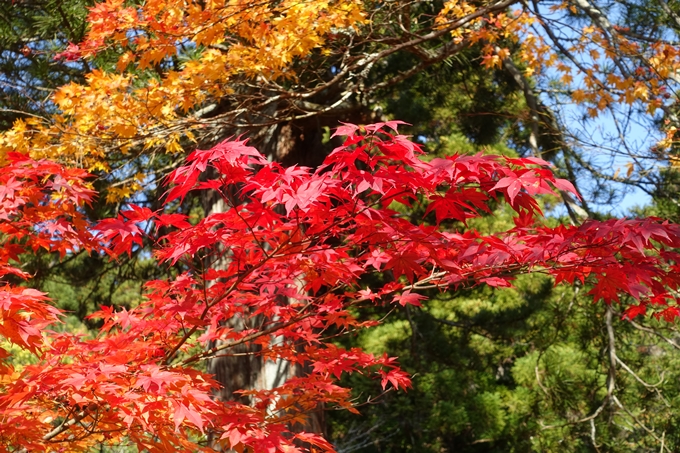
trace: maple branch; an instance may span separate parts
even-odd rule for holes
[[[414,48],[423,43],[435,40],[468,23],[487,14],[507,9],[511,5],[521,2],[519,0],[505,0],[477,10],[459,19],[444,24],[432,32],[408,40],[393,44],[381,51],[365,55],[339,68],[338,72],[328,81],[304,92],[296,92],[288,91],[272,96],[268,96],[264,101],[237,110],[233,110],[210,118],[211,122],[218,120],[222,123],[228,116],[235,120],[242,114],[251,111],[262,111],[271,104],[290,99],[307,99],[342,82],[357,78],[353,73],[358,73],[359,85],[366,75],[364,72],[378,61],[397,52]],[[265,127],[277,123],[299,119],[307,118],[329,112],[341,104],[341,101],[335,101],[332,108],[327,107],[300,115],[279,116],[267,122],[228,123],[234,126],[244,126],[250,128]],[[457,44],[451,46],[447,45],[443,46],[440,52],[432,56],[432,64],[442,60],[463,48]],[[395,83],[413,75],[418,71],[409,70],[402,74],[395,76]],[[348,99],[358,86],[356,83],[352,88],[344,90],[342,97]],[[382,88],[382,84],[376,84],[370,88]]]
[[[539,126],[539,122],[538,101],[531,87],[529,82],[523,74],[519,70],[509,56],[502,59],[502,63],[506,70],[513,78],[517,84],[522,90],[528,107],[531,113],[531,122],[529,142],[531,147],[531,151],[534,156],[540,157],[540,151],[538,146]],[[502,50],[499,46],[495,46],[495,51],[498,55]]]
[[[582,156],[575,152],[569,152],[570,156],[581,166],[590,172],[595,176],[602,179],[634,186],[638,188],[649,195],[654,195],[654,190],[651,190],[643,185],[647,183],[641,181],[632,181],[624,177],[620,177],[616,175],[608,175],[601,172],[592,165],[584,160]]]
[[[551,28],[546,24],[549,20],[540,13],[538,5],[538,0],[532,0],[534,8],[534,14],[541,19],[539,22],[542,28],[560,52],[561,53],[572,62],[572,64],[584,74],[588,74],[589,72],[574,56],[572,52],[567,49],[562,43],[560,39],[556,36]],[[607,86],[597,78],[593,77],[592,78],[598,85],[601,89],[606,90]]]
[[[166,173],[168,170],[172,170],[178,167],[181,163],[181,161],[177,161],[170,164],[157,169],[149,170],[144,176],[154,176],[160,174]],[[138,181],[137,177],[138,176],[134,175],[130,177],[110,184],[109,183],[108,187],[120,187],[125,185],[131,182]]]
[[[437,288],[443,286],[449,286],[436,283],[434,285],[422,286],[426,283],[436,280],[440,280],[450,273],[445,271],[441,271],[435,273],[412,284],[404,286],[401,290],[407,290],[428,289]]]
[[[277,252],[290,243],[290,235],[286,240],[279,245],[271,254],[265,254],[266,258],[254,266],[240,274],[232,284],[222,295],[211,302],[207,300],[205,302],[206,306],[198,319],[204,319],[210,309],[230,295],[236,288],[242,282],[252,273],[266,264],[275,254]],[[199,329],[199,325],[195,325],[190,329],[189,329],[176,345],[166,355],[163,362],[166,366],[170,364],[169,363],[179,350],[184,343]],[[242,341],[237,344],[243,343]]]
[[[662,448],[661,452],[664,449],[670,453],[672,451],[665,446],[665,442],[661,439],[655,434],[654,429],[649,428],[643,423],[631,412],[620,402],[616,395],[612,395],[612,399],[618,407],[624,411],[632,420],[657,441],[660,442]],[[664,436],[665,438],[665,431]]]
[[[541,123],[539,118],[548,116],[546,109],[539,101],[528,79],[519,70],[510,57],[506,57],[502,61],[504,67],[511,75],[517,84],[523,91],[526,102],[531,114],[529,141],[532,154],[537,157],[544,157],[541,155],[553,151],[545,149],[543,153],[539,148],[538,142],[540,131],[539,127]],[[589,217],[589,213],[580,206],[579,206],[571,195],[562,189],[557,189],[566,207],[568,214],[574,225],[580,225],[583,221]],[[560,129],[551,124],[544,124],[550,129],[553,134],[560,134],[557,140],[564,151],[566,147],[565,141]],[[495,50],[497,54],[502,50],[496,45]],[[556,120],[553,117],[549,119]]]
[[[367,396],[366,401],[361,403],[353,403],[351,407],[356,408],[363,407],[369,405],[374,405],[379,403],[381,398],[390,392],[395,391],[395,387],[388,387],[380,393],[374,397],[370,396],[372,395]],[[362,397],[359,394],[354,400],[358,401]]]
[[[206,298],[206,306],[201,314],[199,319],[204,319],[210,309],[227,297],[252,273],[266,264],[270,259],[283,256],[280,252],[284,250],[287,246],[296,245],[310,244],[314,242],[315,238],[319,238],[323,233],[331,230],[334,225],[329,225],[325,229],[318,232],[315,236],[306,238],[306,239],[297,243],[290,242],[296,231],[300,231],[300,224],[298,223],[294,231],[270,253],[266,251],[258,240],[253,229],[236,210],[238,216],[244,221],[258,245],[263,251],[265,258],[256,265],[240,274],[237,278],[227,290],[217,298],[210,303]],[[180,349],[199,328],[199,325],[195,325],[187,331],[179,341],[165,356],[163,363],[167,366]],[[236,342],[225,343],[217,347],[211,349],[202,353],[209,355],[217,351],[239,345],[256,338],[265,334],[254,334],[253,338],[247,337]],[[274,330],[290,326],[309,316],[309,314],[303,317],[292,321],[280,327],[273,327]],[[430,281],[438,276],[433,274],[422,282]],[[220,192],[220,196],[227,202],[230,203],[223,193]],[[303,311],[310,305],[308,304],[300,311]],[[204,357],[197,357],[197,361]],[[346,219],[352,218],[349,214]]]
[[[316,313],[310,312],[285,323],[277,324],[269,328],[246,336],[241,339],[221,344],[205,351],[183,360],[172,367],[183,367],[195,362],[212,357],[217,352],[237,346],[254,340],[263,336],[272,334],[279,330],[289,327],[315,314]],[[300,310],[301,312],[308,308],[310,305],[308,304]]]
[[[546,396],[550,396],[548,390],[543,384],[541,381],[539,368],[540,354],[538,358],[537,357],[537,362],[534,368],[536,379],[536,381],[539,387],[543,392]]]
[[[653,334],[653,335],[657,336],[665,341],[669,344],[674,348],[680,350],[680,346],[674,341],[653,329],[638,324],[632,320],[627,321],[636,329],[642,331]]]
[[[648,389],[653,389],[654,391],[664,403],[667,407],[671,407],[669,403],[663,395],[659,387],[663,384],[665,380],[664,376],[665,372],[662,372],[659,382],[655,384],[650,384],[645,381],[641,378],[629,367],[618,357],[618,355],[614,354],[614,357],[617,363],[629,374],[638,382]]]
[[[41,120],[45,123],[49,122],[47,118],[43,116],[34,113],[8,108],[0,108],[0,112],[13,113],[29,116],[40,119]]]
[[[580,9],[596,23],[612,48],[605,48],[607,52],[612,54],[612,61],[624,77],[628,78],[632,77],[630,72],[623,63],[621,58],[616,52],[619,44],[617,34],[625,34],[615,30],[606,16],[596,6],[589,3],[588,0],[574,0]],[[538,6],[538,0],[532,0],[535,15],[540,18],[539,22],[542,28],[548,36],[553,44],[574,66],[580,70],[582,74],[587,75],[600,89],[605,91],[614,92],[614,90],[606,83],[594,76],[592,71],[583,66],[564,45],[547,24],[554,21],[540,13]],[[657,107],[663,111],[666,115],[673,123],[678,123],[679,119],[675,112],[668,106],[663,103]],[[633,58],[641,62],[643,66],[650,68],[654,68],[641,52]],[[680,81],[676,72],[671,72],[667,77],[676,82]],[[669,7],[662,0],[658,0],[664,10]],[[679,16],[675,15],[674,19]]]
[[[372,89],[376,90],[397,84],[419,73],[430,66],[442,61],[451,56],[459,52],[469,45],[468,41],[464,40],[457,44],[451,43],[445,43],[435,55],[425,54],[429,57],[425,59],[419,64],[414,66],[410,69],[399,73],[395,76],[385,81],[372,85]]]
[[[572,425],[583,423],[587,422],[592,421],[597,418],[606,406],[609,399],[605,398],[601,405],[596,409],[594,413],[589,416],[583,418],[578,420],[556,425],[545,425],[541,423],[541,429],[544,430],[557,429]],[[547,389],[544,388],[539,381],[539,385],[548,397]],[[538,380],[538,373],[537,378]]]
[[[676,24],[677,27],[680,27],[680,16],[671,8],[669,6],[665,0],[659,0],[658,2],[659,4],[667,15],[673,19]]]
[[[0,85],[5,86],[24,92],[30,88],[35,90],[42,91],[52,94],[56,90],[52,88],[48,88],[40,86],[23,86],[10,83],[6,81],[0,81]],[[35,100],[24,93],[31,101],[35,102]],[[22,114],[26,112],[21,111]]]
[[[347,89],[338,100],[331,104],[327,106],[323,107],[321,105],[317,105],[315,110],[311,110],[304,114],[296,115],[292,115],[287,117],[281,118],[277,121],[284,121],[282,122],[298,120],[308,118],[330,112],[334,110],[341,105],[351,97],[355,92]],[[311,106],[311,103],[306,103],[305,106]]]
[[[616,366],[617,362],[616,351],[615,337],[612,320],[613,311],[608,303],[606,306],[605,318],[605,322],[608,340],[609,363],[609,367],[607,381],[607,399],[612,398],[616,383]]]
[[[73,418],[69,419],[69,415],[68,414],[61,424],[43,436],[42,440],[46,442],[50,441],[62,433],[66,431],[79,422],[88,415],[86,411],[81,411]],[[16,451],[16,453],[28,453],[28,449],[24,447]]]
[[[594,425],[594,421],[602,412],[610,400],[610,394],[609,391],[602,402],[592,414],[590,415],[575,421],[557,425],[545,425],[541,424],[541,430],[561,428],[566,426],[588,422],[591,422],[591,437],[595,446],[595,439],[594,434],[595,430]],[[548,392],[541,382],[539,372],[538,361],[535,367],[536,380],[539,386],[546,396],[550,396]],[[580,289],[578,286],[568,309],[570,309]],[[609,319],[609,326],[611,326],[611,319]],[[610,333],[608,330],[608,336]]]
[[[221,344],[181,361],[173,366],[185,366],[192,363],[212,357],[218,352],[227,349],[252,341],[263,336],[272,334],[279,330],[293,325],[314,315],[314,312],[310,312],[284,323],[277,324],[269,328],[246,336],[241,339]],[[395,289],[390,293],[412,289],[422,288],[420,285],[441,277],[447,274],[446,272],[439,272],[405,287]],[[164,361],[166,367],[170,366],[167,360],[171,359],[179,348],[177,345]],[[353,299],[346,304],[352,306],[366,301],[364,299]],[[184,337],[187,339],[199,328],[196,326]],[[300,314],[313,305],[310,303],[300,309]]]
[[[617,356],[615,358],[618,364],[632,376],[634,377],[634,379],[647,388],[654,389],[657,391],[659,386],[664,383],[665,380],[663,371],[660,380],[657,384],[650,384],[643,380]]]
[[[362,424],[358,426],[353,424],[348,430],[347,434],[342,438],[337,440],[335,445],[337,453],[352,453],[363,449],[370,446],[379,445],[380,442],[392,438],[398,433],[397,429],[392,430],[387,434],[381,434],[380,439],[375,439],[371,437],[371,433],[382,427],[386,423],[381,420],[373,424],[368,429],[364,429]]]

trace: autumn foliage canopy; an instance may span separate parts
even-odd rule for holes
[[[16,369],[9,364],[7,351],[0,349],[0,451],[83,451],[94,444],[127,441],[149,451],[201,450],[208,435],[223,447],[260,452],[332,451],[331,445],[318,435],[299,430],[307,413],[321,405],[354,410],[349,390],[338,383],[347,372],[371,375],[382,388],[408,389],[410,377],[401,371],[395,358],[339,348],[335,337],[376,324],[359,320],[362,307],[418,305],[425,302],[424,290],[480,286],[509,287],[516,274],[538,272],[552,275],[556,283],[591,284],[593,298],[608,304],[632,300],[624,315],[631,318],[646,313],[671,320],[679,314],[675,293],[679,285],[680,227],[656,219],[589,221],[580,226],[544,227],[536,195],[574,191],[570,183],[554,176],[548,164],[540,159],[458,155],[424,161],[420,147],[396,132],[398,121],[367,126],[342,125],[335,133],[347,137],[317,170],[296,166],[286,168],[269,161],[243,140],[228,140],[208,150],[195,150],[168,178],[165,202],[168,207],[193,191],[214,191],[228,208],[192,224],[185,215],[157,212],[131,205],[118,216],[89,225],[81,208],[95,197],[84,172],[14,153],[0,173],[0,271],[4,277],[0,293],[0,335],[37,356],[37,363]],[[92,316],[102,322],[100,332],[94,337],[54,331],[62,316],[45,295],[26,286],[32,277],[21,270],[22,254],[43,249],[63,258],[78,252],[108,254],[113,261],[141,246],[151,240],[158,265],[182,269],[172,279],[147,282],[145,299],[131,311],[104,307]],[[203,361],[226,353],[241,344],[256,345],[265,361],[286,360],[308,371],[271,389],[243,391],[253,404],[217,401],[210,396],[218,384],[202,370]],[[487,213],[500,202],[507,202],[516,213],[514,228],[490,236],[458,227],[470,219]],[[425,218],[412,223],[399,206],[424,206]],[[225,320],[241,318],[247,329],[232,329]]]

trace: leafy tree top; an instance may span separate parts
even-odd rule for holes
[[[7,451],[87,450],[91,445],[128,439],[142,449],[161,452],[179,448],[202,450],[200,439],[209,432],[222,446],[239,450],[295,452],[305,450],[301,443],[326,452],[333,448],[320,436],[291,429],[321,403],[354,411],[349,390],[337,384],[343,374],[359,372],[378,377],[383,387],[408,388],[410,378],[400,370],[395,358],[370,354],[358,348],[343,349],[332,342],[337,335],[376,324],[359,321],[351,312],[369,305],[419,305],[426,299],[419,291],[428,288],[462,288],[484,284],[497,288],[509,286],[516,274],[540,272],[554,276],[556,282],[591,282],[594,299],[614,304],[625,294],[635,300],[624,315],[631,318],[646,312],[671,320],[679,315],[677,300],[680,228],[657,219],[589,221],[581,226],[542,227],[535,195],[561,190],[574,192],[570,183],[554,176],[544,161],[536,158],[515,159],[488,155],[456,155],[424,162],[418,145],[395,133],[398,121],[360,127],[346,124],[336,132],[347,137],[318,170],[295,166],[286,168],[269,161],[244,141],[232,140],[191,154],[170,176],[166,204],[195,191],[214,191],[230,207],[191,226],[186,216],[153,211],[133,205],[118,216],[88,226],[77,209],[94,196],[83,182],[84,173],[14,153],[0,175],[0,227],[3,233],[0,267],[4,275],[31,278],[19,269],[21,252],[38,247],[63,253],[84,248],[117,258],[134,250],[148,233],[156,243],[155,256],[161,266],[180,262],[185,270],[171,279],[147,282],[146,299],[131,310],[104,307],[92,316],[104,322],[96,338],[47,330],[46,326],[59,320],[60,312],[46,303],[45,295],[6,280],[0,290],[0,335],[37,355],[38,363],[14,369],[3,349],[0,373],[0,449]],[[312,370],[269,389],[242,390],[253,405],[210,398],[217,383],[199,369],[201,361],[227,353],[242,344],[257,345],[264,360],[284,359]],[[438,224],[476,218],[504,199],[517,214],[512,229],[488,236],[472,230],[461,233],[405,218],[392,208],[426,201]],[[363,280],[374,273],[382,276],[382,284],[365,288]],[[247,328],[238,331],[221,321],[241,317]],[[205,347],[218,338],[220,346]],[[218,269],[211,263],[227,263]]]
[[[472,49],[482,67],[508,72],[524,95],[527,107],[519,120],[530,133],[529,144],[535,154],[596,145],[611,146],[631,159],[625,178],[581,155],[577,164],[611,180],[644,183],[655,163],[673,141],[677,126],[671,107],[680,57],[674,35],[680,22],[665,2],[602,4],[585,0],[567,0],[550,4],[505,0],[497,2],[446,1],[440,7],[399,2],[360,2],[353,0],[264,2],[161,0],[138,3],[110,0],[92,6],[88,18],[89,30],[82,43],[72,44],[59,56],[65,61],[108,55],[118,60],[115,67],[103,66],[88,73],[86,83],[69,83],[56,90],[51,99],[57,112],[53,117],[23,119],[0,138],[1,154],[18,151],[65,161],[94,170],[112,171],[127,183],[110,190],[110,199],[123,198],[138,189],[143,178],[125,164],[139,154],[178,153],[195,148],[193,142],[213,144],[238,129],[265,130],[279,123],[351,110],[389,88],[430,66]],[[659,111],[665,116],[667,136],[653,149],[638,149],[625,137],[630,114],[648,124],[659,119]],[[556,108],[568,103],[583,110],[583,125],[591,118],[612,115],[620,129],[618,137],[592,144],[593,135]],[[381,69],[390,58],[406,53],[414,57],[404,70],[386,73]],[[647,12],[659,26],[630,28],[631,17],[640,17]]]

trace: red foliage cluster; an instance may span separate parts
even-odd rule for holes
[[[349,390],[337,384],[343,373],[358,372],[375,375],[384,387],[407,388],[410,381],[393,358],[340,348],[329,340],[334,334],[375,324],[357,320],[353,314],[367,304],[420,304],[424,298],[418,289],[480,286],[507,287],[518,273],[544,272],[559,281],[592,283],[592,296],[610,303],[627,294],[635,301],[625,313],[631,318],[652,308],[656,316],[677,317],[678,256],[672,249],[680,246],[680,228],[655,219],[590,221],[580,226],[544,227],[536,219],[541,213],[534,196],[561,190],[575,192],[569,182],[556,178],[545,161],[482,155],[459,155],[423,161],[418,145],[395,133],[398,121],[361,127],[346,124],[335,133],[348,136],[319,169],[281,166],[266,159],[243,141],[227,141],[210,150],[192,152],[185,165],[170,174],[166,204],[185,197],[191,191],[216,191],[227,208],[192,225],[185,215],[153,212],[133,205],[116,217],[89,227],[78,208],[93,196],[78,170],[67,170],[56,164],[15,155],[0,175],[0,228],[3,248],[0,254],[0,272],[30,278],[18,268],[21,253],[43,247],[62,255],[83,249],[105,251],[115,258],[142,245],[145,228],[154,225],[157,261],[185,270],[171,280],[148,282],[146,299],[130,311],[104,307],[93,316],[104,323],[95,339],[44,330],[60,316],[41,293],[8,283],[0,288],[0,335],[38,355],[38,363],[16,371],[7,362],[8,354],[0,349],[5,363],[0,369],[0,451],[80,450],[94,443],[119,440],[122,436],[148,451],[202,450],[194,441],[208,431],[226,447],[259,452],[300,452],[302,443],[324,451],[333,447],[315,434],[297,432],[292,427],[320,404],[352,409]],[[272,389],[244,390],[253,403],[219,402],[210,397],[217,384],[194,365],[243,344],[258,345],[264,360],[286,360],[310,371]],[[448,231],[440,225],[492,213],[492,207],[505,199],[517,213],[515,228],[496,234]],[[433,223],[412,222],[397,207],[423,204]],[[366,286],[367,276],[381,273],[383,283]],[[232,329],[230,319],[240,319],[246,329]]]

